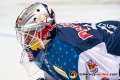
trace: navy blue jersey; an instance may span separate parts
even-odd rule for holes
[[[110,77],[109,73],[112,72],[118,73],[119,71],[119,64],[114,56],[120,56],[120,41],[120,22],[118,21],[104,21],[95,24],[91,23],[63,23],[57,24],[56,36],[48,45],[44,53],[45,55],[43,61],[44,59],[42,66],[40,66],[41,69],[45,71],[50,75],[58,80],[98,80],[102,79],[105,75],[99,76],[88,76],[91,75],[97,75],[101,73],[106,73],[107,77],[105,77],[113,80],[114,80],[118,79],[118,75]],[[34,53],[32,50],[32,54],[39,54],[34,51]],[[111,61],[112,63],[108,62]],[[43,52],[42,53],[40,53],[41,55]],[[104,68],[103,66],[104,64]],[[113,69],[114,67],[114,71]]]
[[[76,51],[78,51],[78,54],[82,53],[81,52],[91,48],[100,43],[103,42],[107,45],[106,46],[108,53],[116,55],[119,55],[120,56],[119,52],[120,52],[119,46],[120,48],[119,41],[120,41],[119,39],[120,31],[119,33],[120,27],[120,22],[116,21],[102,21],[104,22],[95,23],[97,24],[87,23],[83,23],[73,24],[75,23],[71,24],[72,23],[65,24],[67,23],[58,24],[57,36],[56,37],[64,42],[65,42],[75,47]]]

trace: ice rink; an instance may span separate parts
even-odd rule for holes
[[[91,22],[93,23],[106,20],[120,20],[120,0],[114,0],[117,2],[115,3],[110,0],[111,2],[110,4],[109,2],[102,0],[96,0],[97,1],[95,2],[91,2],[95,0],[87,0],[90,2],[79,0],[0,0],[0,80],[34,80],[39,77],[44,77],[42,71],[40,71],[36,74],[34,76],[30,77],[27,76],[27,73],[23,66],[20,64],[20,60],[22,49],[21,45],[18,43],[15,34],[15,29],[14,31],[15,22],[17,17],[24,8],[28,5],[34,2],[37,2],[46,3],[53,8],[53,9],[56,14],[56,19],[58,23],[61,22]],[[74,2],[75,1],[77,2]]]

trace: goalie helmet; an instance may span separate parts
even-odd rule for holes
[[[45,48],[45,46],[50,40],[51,39],[47,39],[50,35],[49,31],[56,27],[55,24],[56,23],[55,18],[55,14],[53,10],[45,4],[43,4],[38,2],[36,3],[31,5],[27,7],[21,12],[16,21],[16,27],[15,25],[16,35],[18,40],[22,46],[26,48],[27,47],[33,48],[34,49],[38,48],[42,49],[40,48]],[[27,39],[30,36],[32,38],[30,42],[29,40],[29,43],[26,43]],[[34,33],[31,35],[32,30]]]

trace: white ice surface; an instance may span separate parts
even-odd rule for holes
[[[105,20],[114,20],[119,19],[120,21],[120,4],[118,3],[110,4],[106,3],[102,4],[101,3],[100,1],[98,4],[83,4],[79,2],[77,3],[73,3],[72,5],[72,1],[66,0],[65,2],[60,0],[51,0],[53,2],[50,2],[50,0],[5,0],[3,1],[1,0],[0,3],[0,80],[34,80],[39,77],[43,77],[43,75],[42,71],[40,71],[36,74],[34,76],[30,77],[27,76],[27,73],[23,66],[19,63],[20,61],[20,56],[22,49],[15,36],[15,32],[14,28],[16,19],[20,12],[30,3],[38,1],[41,2],[39,1],[45,2],[53,8],[56,14],[57,23],[58,22],[77,22],[75,21],[82,22],[93,22],[93,23]],[[76,0],[77,1],[79,0]]]

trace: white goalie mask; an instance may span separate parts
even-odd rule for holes
[[[45,48],[45,45],[50,41],[46,39],[50,36],[49,31],[54,28],[55,28],[55,23],[56,23],[55,19],[55,15],[52,9],[50,8],[45,4],[39,3],[38,2],[36,3],[31,5],[24,9],[19,16],[16,21],[16,25],[15,27],[17,38],[21,45],[26,48],[26,47],[29,48],[29,47],[34,49],[37,48]],[[30,37],[33,39],[30,39],[29,43],[26,43],[28,37]],[[31,33],[32,31],[32,35]]]

